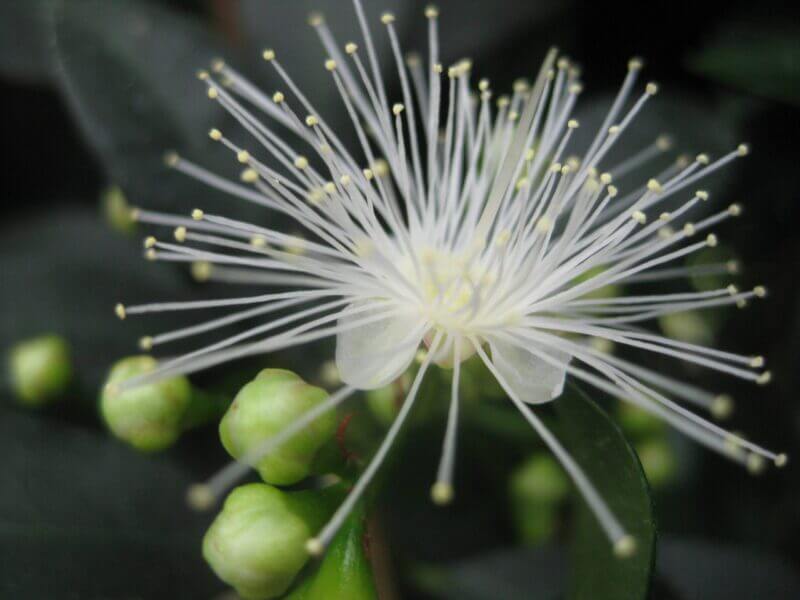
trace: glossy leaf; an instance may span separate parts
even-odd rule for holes
[[[0,598],[117,599],[167,597],[207,597],[220,587],[200,557],[200,541],[209,517],[190,512],[183,498],[191,478],[173,458],[155,461],[138,455],[103,434],[0,407],[0,451],[4,457],[0,479]]]
[[[581,394],[569,393],[554,404],[562,440],[623,526],[636,541],[637,549],[633,556],[623,559],[615,557],[612,547],[593,514],[582,500],[578,503],[571,546],[571,577],[568,597],[575,600],[590,597],[595,600],[646,599],[649,590],[654,565],[656,534],[652,503],[648,484],[638,458],[618,427],[594,402]]]
[[[797,43],[799,30],[781,28],[759,29],[730,26],[689,60],[689,66],[695,71],[723,84],[738,88],[750,93],[772,99],[800,105],[800,48]]]
[[[54,9],[54,48],[60,86],[83,132],[106,170],[109,180],[121,187],[132,205],[177,209],[186,214],[195,206],[197,193],[202,191],[204,204],[214,195],[209,188],[164,166],[164,153],[174,150],[206,166],[230,165],[227,174],[238,173],[234,159],[207,138],[211,126],[225,129],[225,112],[218,104],[207,99],[204,85],[196,79],[197,71],[208,67],[210,60],[220,54],[220,49],[201,23],[150,2],[126,0],[110,3],[97,0],[59,0]]]

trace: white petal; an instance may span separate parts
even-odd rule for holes
[[[391,316],[338,333],[336,348],[336,364],[342,381],[359,389],[375,389],[388,384],[401,375],[408,367],[415,355],[424,333],[420,328],[423,323],[417,315],[404,314]],[[374,312],[370,310],[343,317],[339,321],[340,326],[369,318]],[[381,304],[375,303],[376,311],[385,309]],[[349,308],[362,307],[364,303],[352,304]]]
[[[565,380],[567,366],[571,358],[569,354],[549,349],[542,351],[559,363],[559,367],[549,363],[517,345],[501,341],[493,340],[490,345],[492,353],[492,360],[497,369],[512,390],[522,401],[532,404],[539,404],[548,402],[553,400],[562,394]]]

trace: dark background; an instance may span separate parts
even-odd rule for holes
[[[547,47],[555,44],[581,65],[586,89],[582,102],[588,105],[616,91],[631,55],[646,59],[645,78],[659,81],[668,110],[657,114],[657,127],[664,127],[690,152],[707,150],[702,144],[750,142],[753,155],[735,165],[718,184],[720,207],[735,201],[745,205],[744,217],[723,227],[719,233],[745,264],[744,285],[766,284],[771,296],[726,320],[715,344],[735,351],[764,353],[775,378],[766,388],[747,387],[704,373],[698,381],[733,393],[738,403],[731,427],[770,447],[797,456],[800,422],[800,304],[797,281],[800,265],[800,63],[800,9],[775,2],[618,3],[497,0],[490,2],[440,2],[444,58],[473,57],[477,74],[491,77],[495,89],[507,89],[518,75],[533,76]],[[188,285],[180,275],[146,270],[138,258],[139,242],[102,233],[98,196],[108,184],[120,184],[132,203],[160,207],[162,197],[188,213],[204,190],[196,187],[172,189],[167,175],[154,175],[150,164],[126,166],[126,155],[137,161],[160,140],[133,135],[126,144],[107,146],[51,58],[56,51],[46,14],[41,23],[30,23],[21,1],[2,0],[0,47],[4,197],[0,236],[1,344],[49,330],[75,335],[90,390],[112,358],[134,351],[135,334],[112,320],[110,308],[121,293],[144,298],[176,291],[184,293]],[[34,419],[15,409],[3,409],[0,439],[0,465],[25,476],[25,485],[0,486],[0,506],[37,523],[36,511],[106,514],[106,522],[138,526],[164,522],[187,536],[201,526],[193,516],[182,516],[181,482],[208,471],[224,457],[198,435],[163,462],[129,456],[123,448],[105,451],[95,427],[80,415],[62,409]],[[710,586],[684,597],[667,581],[653,593],[675,598],[746,598],[765,581],[778,582],[774,597],[788,597],[793,570],[800,564],[800,479],[796,465],[753,478],[718,456],[679,446],[690,467],[678,483],[656,497],[657,514],[664,537],[663,569],[674,556],[695,556],[679,544],[698,539],[711,548],[700,557],[671,567],[671,571]],[[250,2],[185,0],[159,3],[207,29],[226,54],[247,64],[272,37],[292,42],[297,64],[321,65],[322,51],[301,18],[307,11],[283,1]],[[143,576],[129,558],[147,551],[135,547],[124,555],[127,565],[114,572],[115,543],[99,537],[96,543],[110,564],[98,567],[80,561],[98,554],[82,545],[68,567],[57,545],[0,539],[0,554],[17,557],[13,573],[1,566],[0,596],[4,598],[54,597],[37,574],[50,570],[64,582],[63,598],[99,597],[81,586],[98,568],[110,569],[119,583],[127,576],[153,578],[154,590],[164,586],[174,595],[146,594],[142,597],[182,597],[182,578],[204,570],[183,565],[176,550],[165,572]],[[418,541],[419,560],[451,564],[513,543],[510,524],[501,517],[490,522],[491,534],[476,533],[473,547],[427,550]],[[404,47],[423,47],[422,3],[407,2]],[[88,35],[80,77],[95,78],[99,89],[119,84],[113,73],[91,63],[92,38]],[[35,509],[18,503],[77,486],[81,491],[73,506],[59,507],[54,499]],[[83,14],[100,29],[116,26],[98,2]],[[148,489],[169,480],[156,515],[151,516]],[[158,63],[145,61],[143,79],[161,76]],[[52,473],[59,473],[61,488],[35,486]],[[174,55],[172,47],[147,49],[148,57]],[[110,461],[115,477],[103,479],[102,463]],[[434,526],[419,539],[445,535]],[[409,598],[421,594],[413,585],[403,584]],[[174,82],[164,81],[163,95],[170,96]],[[202,139],[207,127],[198,119],[196,132]],[[128,108],[107,103],[112,115]],[[138,79],[133,78],[128,91],[135,97]],[[148,121],[139,118],[137,127],[149,131]],[[108,597],[127,597],[112,587]],[[125,508],[108,508],[122,497]],[[121,455],[117,464],[107,453]]]

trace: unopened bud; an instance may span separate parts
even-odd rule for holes
[[[43,406],[63,395],[71,382],[73,373],[68,344],[63,338],[53,335],[46,335],[21,342],[13,347],[8,358],[11,384],[15,395],[21,404],[33,407]]]

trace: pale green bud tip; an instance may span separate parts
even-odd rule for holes
[[[295,493],[287,493],[266,484],[248,484],[235,489],[227,498],[220,513],[209,528],[203,540],[203,556],[220,578],[235,589],[242,598],[262,599],[278,597],[284,594],[309,558],[308,546],[311,530],[297,502]]]
[[[310,385],[292,372],[278,369],[265,369],[241,389],[221,421],[219,429],[222,444],[232,457],[240,459],[282,431],[328,398],[328,394],[323,389]],[[319,417],[305,428],[253,463],[264,481],[277,485],[292,485],[310,475],[318,450],[335,435],[336,415],[332,410]]]
[[[53,335],[46,335],[21,342],[12,348],[8,358],[8,365],[12,387],[15,395],[22,404],[33,407],[47,404],[64,394],[72,379],[73,372],[68,344],[63,338]]]
[[[431,499],[436,505],[443,506],[450,504],[454,498],[454,490],[453,486],[446,482],[436,482],[431,488]]]
[[[614,552],[615,556],[622,559],[632,557],[636,552],[636,540],[630,535],[625,534],[614,543]]]
[[[192,393],[188,378],[181,376],[162,380],[146,385],[125,389],[119,385],[130,378],[147,374],[156,368],[158,362],[150,356],[133,356],[121,360],[112,367],[101,397],[101,413],[111,432],[118,438],[142,451],[158,451],[171,446],[179,437],[183,429],[183,420],[190,402]]]

